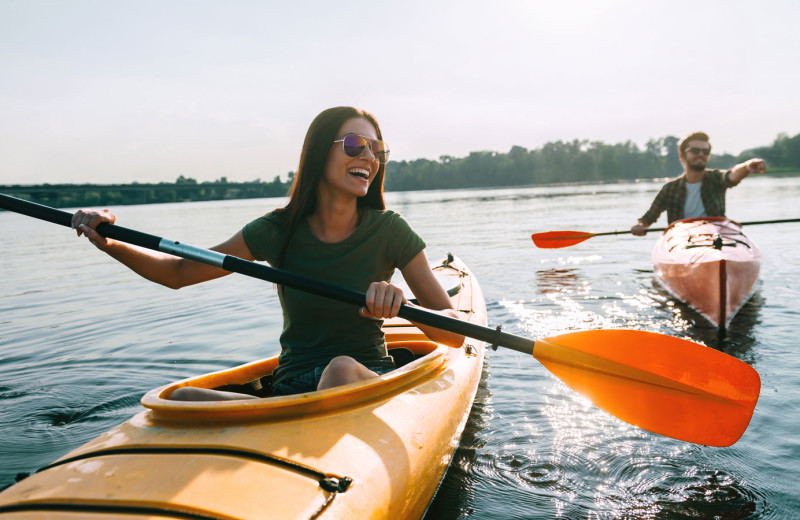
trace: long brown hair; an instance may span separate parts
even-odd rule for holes
[[[383,140],[379,125],[374,116],[366,111],[351,107],[342,106],[324,110],[313,120],[307,132],[302,149],[298,168],[289,191],[289,202],[282,208],[276,211],[285,219],[286,237],[280,254],[279,267],[284,267],[287,252],[290,240],[301,221],[316,210],[318,186],[324,174],[326,163],[334,141],[343,124],[350,119],[359,118],[366,119],[374,126],[378,139]],[[370,186],[366,195],[357,199],[357,206],[384,210],[385,206],[383,191],[385,164],[380,164],[377,173]]]

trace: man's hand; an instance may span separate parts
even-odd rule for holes
[[[646,231],[649,226],[645,226],[642,222],[636,222],[638,223],[631,228],[631,232],[633,235],[640,236],[644,236],[646,235]]]
[[[742,165],[747,169],[748,173],[753,173],[764,174],[767,170],[766,162],[762,159],[758,158],[754,158],[747,161]]]

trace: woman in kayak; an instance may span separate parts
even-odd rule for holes
[[[449,297],[433,275],[424,251],[425,243],[399,214],[385,209],[383,182],[389,150],[373,115],[351,107],[337,107],[322,111],[309,126],[287,205],[250,222],[228,240],[210,249],[248,260],[265,260],[274,266],[366,293],[366,307],[357,307],[283,286],[278,291],[284,318],[279,364],[273,375],[273,395],[285,395],[329,388],[374,377],[396,368],[388,353],[381,328],[382,320],[397,316],[401,304],[407,303],[401,289],[389,283],[392,272],[398,267],[420,305],[458,319]],[[94,230],[102,222],[115,223],[116,217],[109,210],[81,210],[74,214],[71,226],[102,250],[148,280],[176,289],[221,277],[231,273],[212,266],[104,238]],[[254,398],[244,394],[187,387],[176,390],[171,398],[181,400],[217,400]],[[434,341],[458,348],[464,341],[463,335],[417,324]]]

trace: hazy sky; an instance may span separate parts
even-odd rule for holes
[[[0,184],[58,183],[170,182],[182,175],[205,181],[225,176],[234,181],[269,180],[295,169],[307,126],[322,109],[338,105],[361,106],[377,116],[395,161],[465,155],[476,150],[508,151],[513,144],[533,149],[553,140],[587,139],[615,143],[631,140],[642,147],[648,139],[703,130],[710,134],[715,151],[734,153],[773,142],[779,133],[800,134],[800,1],[618,1],[608,0],[492,1],[379,1],[93,0],[0,0]]]

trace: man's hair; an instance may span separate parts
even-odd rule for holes
[[[681,141],[678,148],[681,155],[684,155],[690,141],[697,141],[695,140],[704,141],[709,143],[709,150],[711,146],[709,141],[709,137],[706,133],[702,132],[694,132],[685,138]]]

